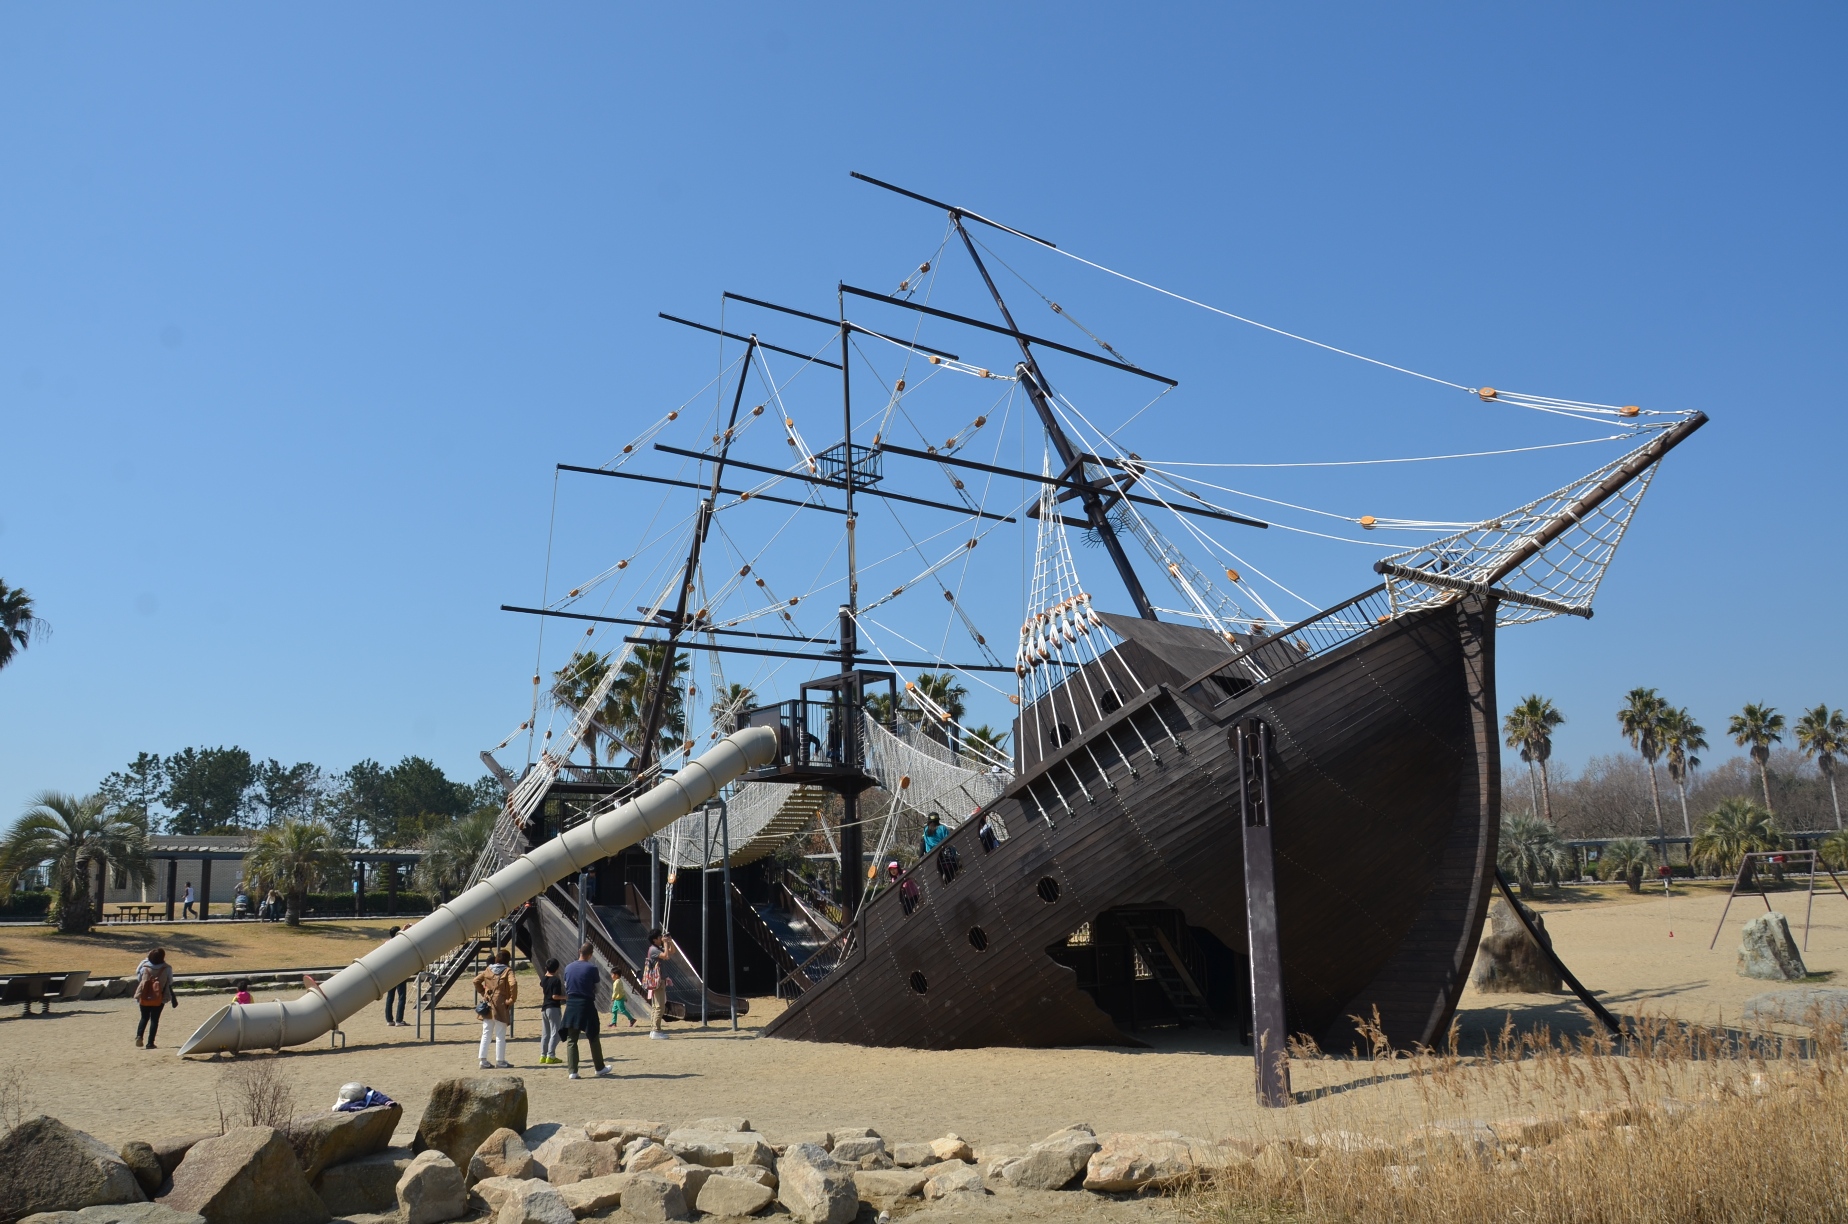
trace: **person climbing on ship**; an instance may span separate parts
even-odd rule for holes
[[[923,854],[928,855],[938,847],[949,835],[949,830],[941,824],[940,818],[934,814],[928,817],[921,841]]]

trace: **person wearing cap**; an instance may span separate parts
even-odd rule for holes
[[[936,849],[949,836],[949,830],[942,825],[938,816],[934,815],[928,817],[922,836],[922,852],[927,855]]]
[[[340,1087],[332,1112],[355,1112],[368,1108],[392,1105],[396,1103],[384,1094],[360,1082],[350,1082]]]

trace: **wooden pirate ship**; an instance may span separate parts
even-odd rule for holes
[[[660,776],[693,735],[671,717],[684,651],[721,661],[742,656],[810,669],[786,701],[714,711],[714,735],[748,723],[777,731],[779,755],[729,794],[715,848],[711,813],[685,819],[638,858],[600,864],[597,883],[552,889],[534,920],[558,944],[573,920],[627,961],[614,928],[663,909],[662,873],[722,873],[724,953],[698,951],[698,1001],[730,1003],[744,962],[765,959],[788,1006],[766,1029],[779,1038],[917,1047],[1123,1043],[1150,1020],[1231,1027],[1273,1052],[1295,1033],[1346,1050],[1365,1016],[1398,1046],[1439,1041],[1457,1006],[1494,884],[1501,778],[1493,657],[1498,627],[1564,614],[1590,616],[1592,596],[1662,458],[1706,418],[1463,387],[1479,399],[1622,425],[1631,448],[1593,472],[1523,506],[1375,563],[1377,585],[1303,619],[1276,617],[1227,567],[1228,588],[1197,566],[1154,525],[1157,512],[1237,527],[1265,527],[1179,483],[1082,422],[1040,363],[1076,359],[1172,385],[1104,344],[1068,345],[1021,329],[969,230],[977,225],[1050,249],[1052,244],[958,207],[866,179],[940,211],[995,308],[991,319],[947,311],[918,298],[910,279],[894,294],[841,285],[837,319],[728,293],[740,307],[834,329],[823,351],[778,348],[744,333],[693,323],[745,347],[735,387],[710,418],[710,441],[689,449],[655,441],[662,421],[605,466],[563,468],[697,491],[684,551],[630,618],[595,614],[568,600],[516,610],[622,628],[626,664],[649,662],[625,728],[607,710],[624,668],[608,666],[511,788],[501,836],[509,853]],[[869,637],[872,610],[939,575],[956,550],[885,596],[861,599],[855,525],[875,501],[963,517],[974,532],[1016,523],[1037,537],[1030,588],[1013,663],[995,657],[952,589],[941,590],[983,657],[959,663]],[[978,459],[957,444],[909,446],[856,412],[851,372],[861,339],[938,370],[1006,381],[1045,446],[1040,472]],[[843,525],[846,567],[837,614],[804,633],[790,600],[767,594],[762,561],[712,560],[714,521],[773,509]],[[895,716],[909,695],[940,727],[954,720],[909,680],[920,668],[1013,678],[1012,756],[921,739]],[[840,374],[841,441],[813,451],[776,395],[749,407],[745,375],[768,351]],[[737,882],[820,820],[839,871],[835,895],[765,901],[763,888]],[[999,372],[849,316],[849,302],[1012,348],[1013,370]],[[1081,579],[1067,537],[1075,531],[1102,548],[1129,610],[1110,613]],[[895,812],[939,815],[949,836],[891,874]],[[742,438],[769,406],[793,455],[783,464],[744,459]],[[1031,486],[1026,504],[994,509],[965,486],[996,476]],[[642,451],[691,462],[696,480],[628,470]],[[597,729],[629,753],[621,770],[596,764]],[[1174,588],[1182,608],[1161,609],[1144,585],[1145,572]],[[949,495],[893,479],[907,471],[934,473]],[[862,798],[878,787],[886,820],[862,819]],[[903,376],[879,390],[892,403],[907,391]],[[588,733],[592,765],[570,761]],[[539,702],[521,731],[537,743]]]

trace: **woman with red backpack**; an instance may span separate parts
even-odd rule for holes
[[[167,964],[165,950],[157,947],[151,950],[137,968],[134,997],[139,1005],[140,1015],[135,1041],[136,1047],[143,1047],[145,1034],[145,1049],[154,1049],[161,1013],[164,1006],[170,1005],[177,1008],[178,1000],[174,994],[172,968]]]

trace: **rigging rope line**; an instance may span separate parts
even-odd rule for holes
[[[1329,461],[1275,462],[1267,463],[1237,462],[1215,463],[1211,462],[1171,460],[1147,461],[1152,468],[1190,467],[1197,468],[1274,469],[1373,466],[1491,457],[1581,446],[1635,438],[1634,431],[1626,431],[1599,437],[1562,442],[1475,452],[1395,458]]]

